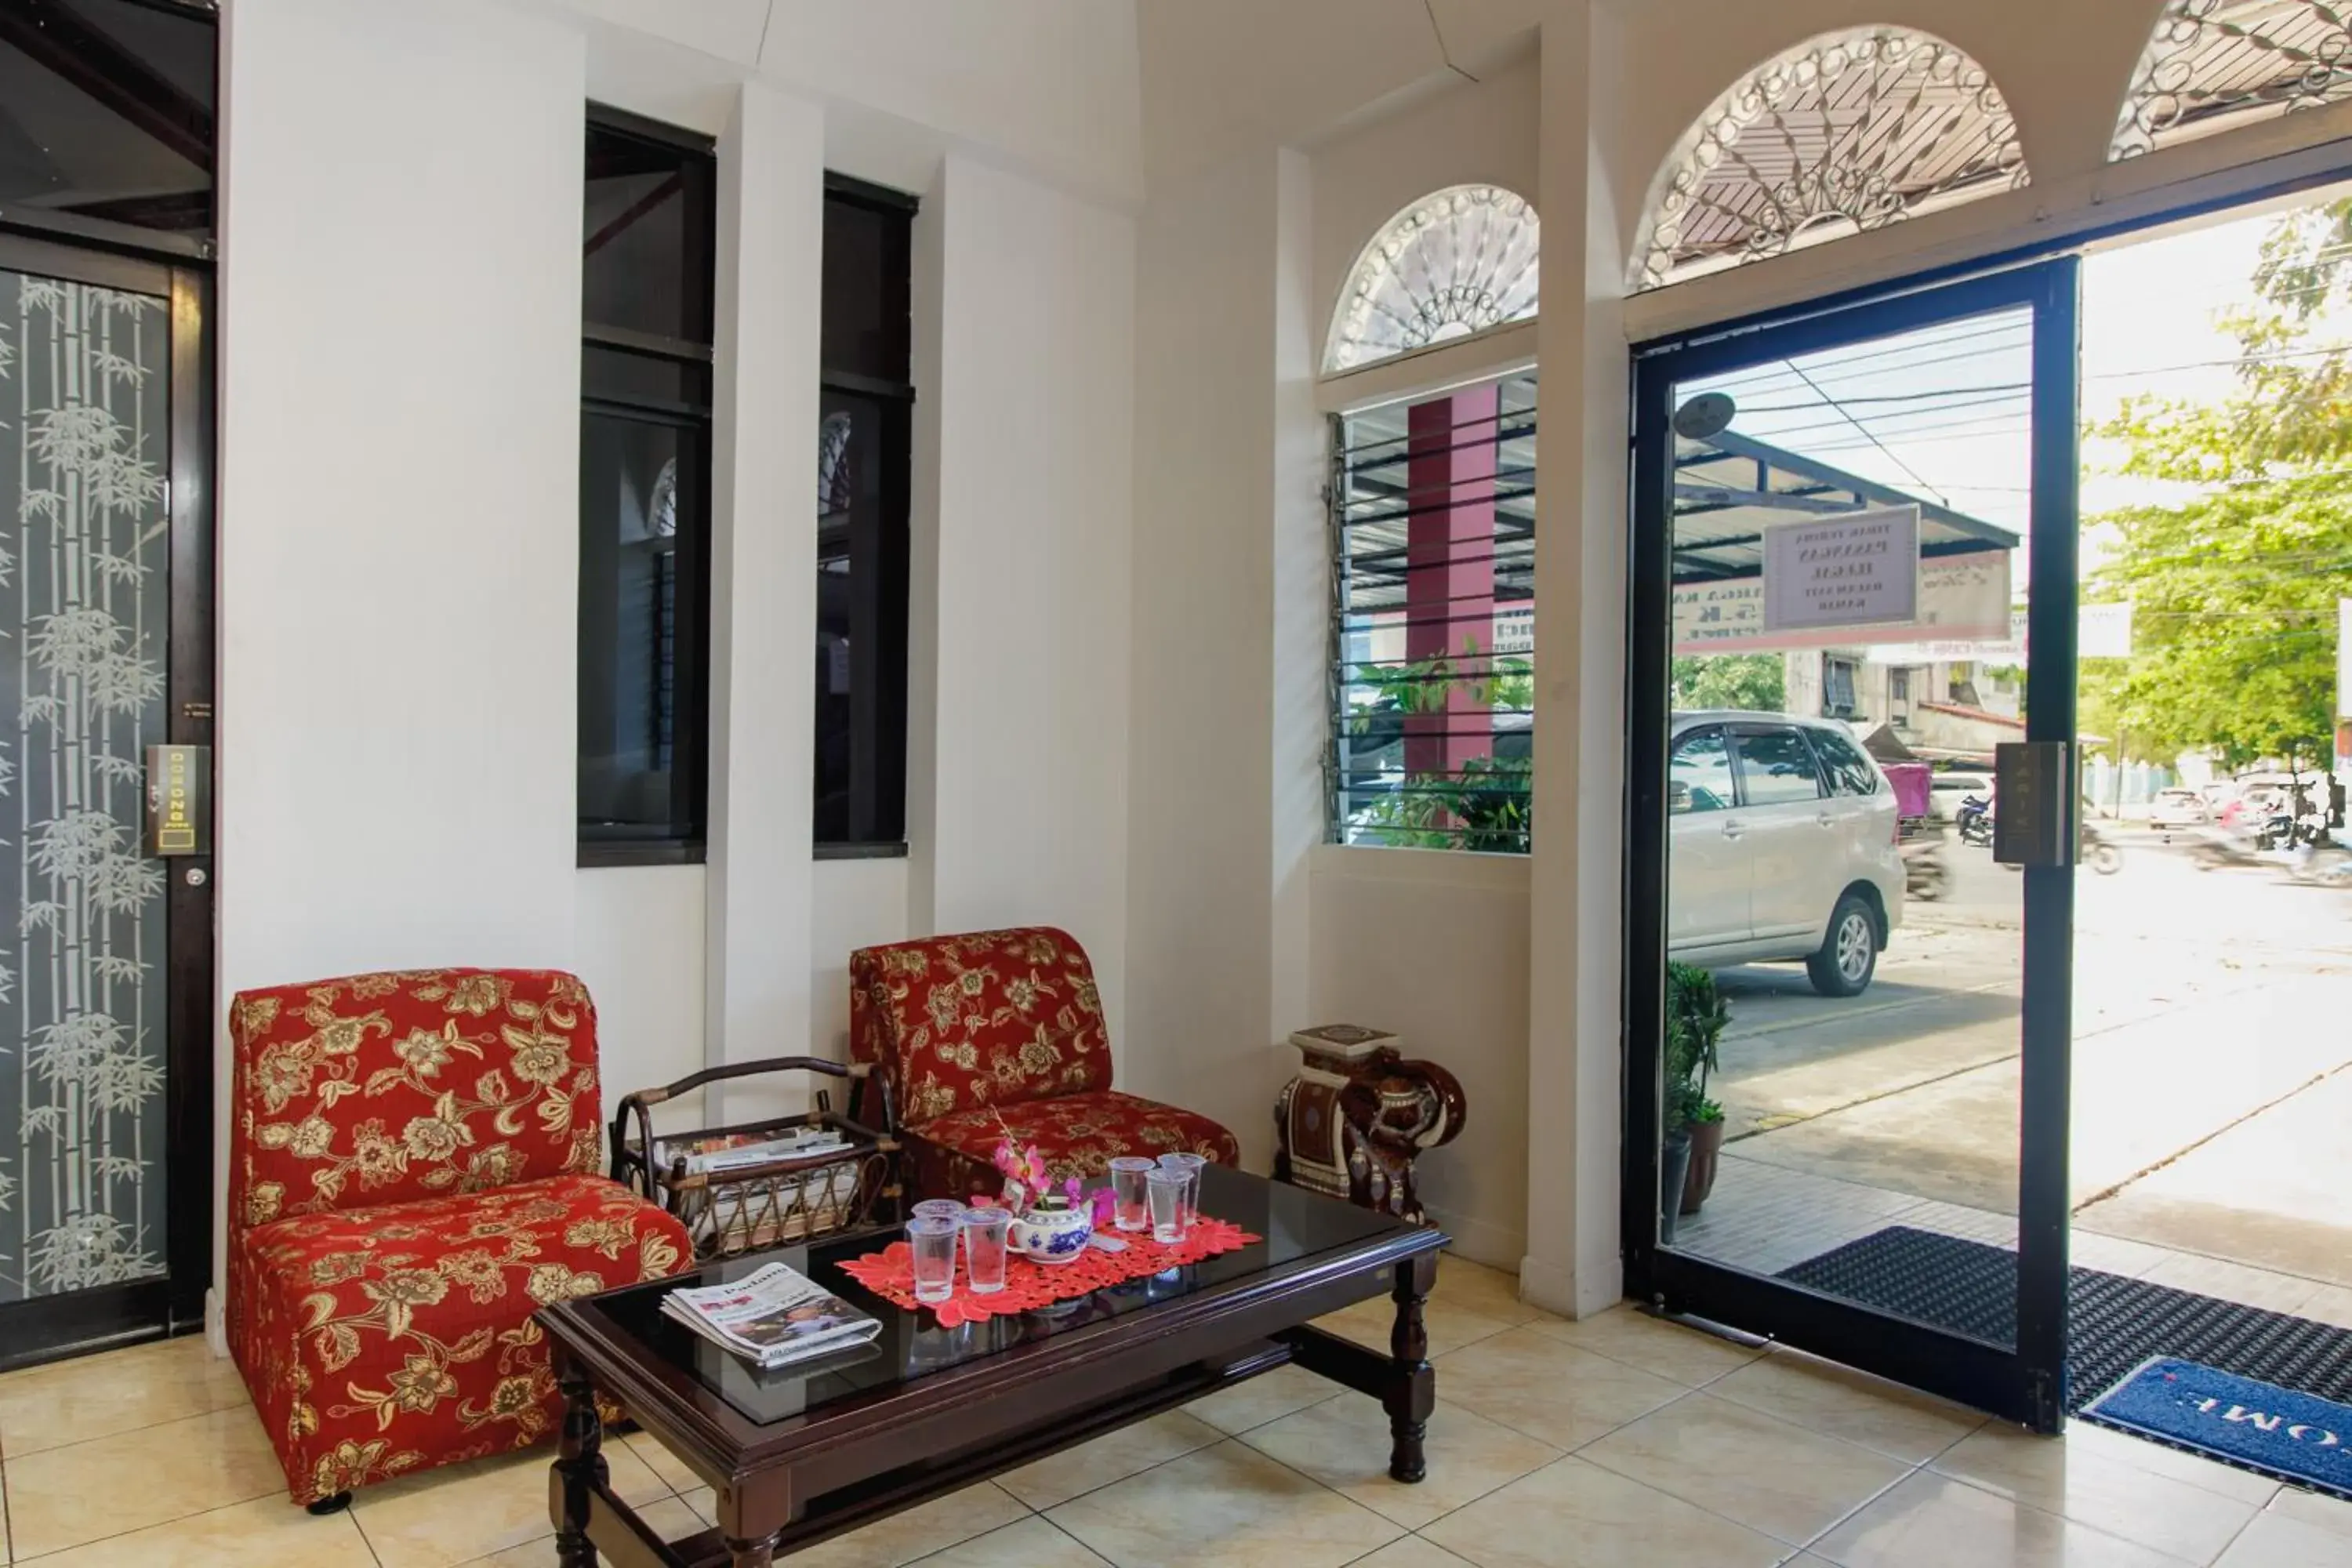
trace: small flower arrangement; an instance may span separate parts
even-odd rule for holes
[[[1097,1229],[1111,1225],[1113,1216],[1113,1195],[1108,1187],[1087,1196],[1077,1177],[1066,1178],[1055,1194],[1045,1159],[1035,1144],[1021,1145],[999,1115],[1001,1137],[992,1155],[992,1163],[1005,1180],[996,1202],[1017,1216],[1034,1205],[1091,1209],[1091,1221]]]

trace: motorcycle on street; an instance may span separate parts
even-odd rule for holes
[[[1990,801],[1985,797],[1970,795],[1964,797],[1955,816],[1955,826],[1963,846],[1990,847],[1993,841],[1994,820]]]

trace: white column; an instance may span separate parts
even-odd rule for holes
[[[711,1065],[807,1051],[810,1014],[812,849],[816,445],[819,419],[824,121],[816,107],[755,82],[745,84],[719,147],[717,289],[705,1057]],[[707,1100],[707,1113],[732,1117],[780,1108],[739,1098],[724,1110]]]
[[[1522,1294],[1548,1309],[1581,1315],[1602,1310],[1622,1296],[1619,1199],[1625,548],[1625,348],[1620,325],[1624,252],[1606,182],[1600,177],[1614,127],[1619,48],[1614,18],[1589,0],[1570,0],[1548,19],[1542,36],[1542,115],[1538,209],[1545,226],[1547,292],[1540,321],[1538,515],[1544,520],[1535,566],[1536,688],[1530,908],[1528,1252],[1522,1265]]]
[[[1330,598],[1328,509],[1320,495],[1328,467],[1327,424],[1316,406],[1316,385],[1323,323],[1318,319],[1312,263],[1312,181],[1308,158],[1286,148],[1276,153],[1273,302],[1273,489],[1270,496],[1272,598],[1271,721],[1270,1012],[1266,1037],[1277,1079],[1288,1064],[1290,1034],[1323,1020],[1311,1016],[1311,857],[1325,832],[1323,752],[1328,719]],[[1265,1123],[1270,1108],[1259,1110],[1244,1122]]]

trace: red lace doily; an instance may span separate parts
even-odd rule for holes
[[[907,1241],[894,1242],[879,1252],[845,1261],[839,1267],[862,1285],[903,1309],[929,1308],[946,1327],[1037,1309],[1245,1247],[1263,1239],[1231,1223],[1202,1215],[1182,1242],[1161,1245],[1146,1235],[1118,1233],[1127,1250],[1114,1253],[1089,1247],[1074,1262],[1045,1266],[1015,1254],[1008,1258],[1005,1289],[991,1294],[972,1293],[960,1258],[954,1296],[940,1303],[919,1303],[913,1292],[911,1251]]]

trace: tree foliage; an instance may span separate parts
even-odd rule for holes
[[[2086,585],[2086,598],[2133,603],[2133,658],[2084,660],[2083,729],[2127,734],[2131,755],[2168,760],[2184,752],[2210,752],[2232,768],[2272,758],[2302,768],[2321,763],[2332,752],[2336,600],[2352,593],[2352,359],[2332,332],[2331,312],[2352,300],[2352,200],[2285,215],[2266,237],[2252,278],[2253,303],[2221,318],[2240,346],[2236,392],[2220,403],[2189,404],[2142,396],[2094,433],[2123,443],[2122,473],[2196,486],[2179,503],[2127,506],[2090,521],[2113,528],[2119,547]]]
[[[1785,659],[1778,653],[1675,658],[1671,662],[1670,678],[1675,705],[1680,709],[1727,709],[1777,712],[1786,710]]]

